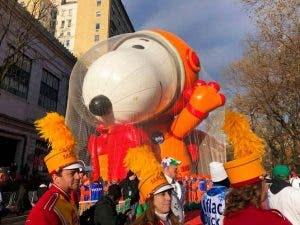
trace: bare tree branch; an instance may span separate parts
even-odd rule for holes
[[[4,53],[5,57],[0,64],[0,84],[2,83],[6,75],[9,71],[12,66],[17,62],[20,57],[22,57],[26,49],[32,48],[37,42],[35,36],[34,29],[36,29],[38,23],[45,24],[50,16],[49,12],[55,7],[52,4],[44,5],[42,0],[32,0],[28,1],[26,5],[21,6],[17,0],[0,0],[0,4],[3,4],[7,10],[1,12],[0,14],[3,19],[1,19],[0,30],[0,47],[6,42],[13,47]],[[18,14],[22,14],[26,19],[20,19],[18,23],[13,22],[12,18],[21,16]]]
[[[230,84],[228,85],[233,96],[231,106],[246,114],[251,118],[253,129],[264,138],[269,148],[273,162],[287,163],[296,165],[300,165],[300,91],[300,49],[299,22],[297,14],[297,4],[296,0],[242,0],[246,9],[255,20],[258,31],[255,36],[249,36],[246,42],[245,52],[243,58],[231,64],[227,70],[225,76]]]

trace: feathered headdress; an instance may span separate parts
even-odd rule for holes
[[[56,170],[70,164],[74,163],[78,161],[77,157],[74,151],[74,148],[76,143],[74,138],[71,132],[64,122],[64,117],[55,112],[50,112],[44,117],[38,120],[34,123],[41,137],[48,141],[50,146],[51,146],[51,150],[49,154],[45,156],[44,160],[47,167],[49,174]]]
[[[224,124],[223,129],[226,134],[229,141],[233,147],[234,151],[234,157],[235,159],[231,161],[224,164],[224,167],[227,173],[232,186],[234,187],[238,187],[258,182],[261,178],[261,176],[266,172],[261,163],[261,158],[264,151],[264,144],[262,139],[260,138],[251,130],[249,122],[245,116],[233,111],[227,111],[225,115],[225,120]]]
[[[71,132],[65,123],[64,117],[55,112],[50,112],[52,113],[46,113],[48,114],[44,117],[40,119],[35,121],[35,125],[37,130],[38,130],[41,137],[48,141],[51,146],[53,151],[59,151],[71,149],[74,149],[76,143],[74,138]]]
[[[145,200],[154,192],[161,187],[168,184],[167,180],[163,174],[161,165],[158,162],[154,154],[151,149],[147,144],[143,146],[134,148],[128,150],[127,154],[124,160],[124,163],[127,168],[135,173],[139,179],[139,190]]]
[[[227,135],[228,141],[232,144],[234,151],[234,157],[235,159],[243,157],[248,156],[253,153],[261,155],[264,153],[265,146],[262,139],[260,138],[251,130],[249,122],[245,116],[236,112],[231,111],[227,111],[225,115],[225,122],[223,128],[224,131]]]

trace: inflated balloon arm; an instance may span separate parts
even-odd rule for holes
[[[161,157],[166,157],[170,156],[182,162],[178,167],[178,171],[181,176],[184,176],[190,173],[191,167],[191,160],[194,162],[200,156],[196,153],[198,148],[186,148],[189,147],[183,144],[183,140],[186,135],[198,126],[200,122],[206,118],[210,112],[225,103],[225,97],[223,94],[219,94],[218,92],[220,88],[216,82],[212,82],[207,84],[203,81],[196,81],[192,90],[187,91],[183,94],[188,99],[187,103],[180,113],[175,119],[171,126],[169,132],[165,136],[164,142],[160,144]]]
[[[219,84],[215,82],[211,82],[207,84],[202,80],[196,81],[192,90],[188,90],[184,92],[184,96],[189,100],[185,107],[174,121],[171,126],[170,130],[172,135],[177,138],[180,139],[184,138],[186,134],[190,132],[190,131],[198,126],[200,122],[206,118],[211,111],[225,104],[226,99],[224,95],[218,92],[220,88]]]

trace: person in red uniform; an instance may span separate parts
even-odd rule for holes
[[[223,128],[234,149],[235,159],[223,164],[231,184],[231,187],[226,196],[223,225],[264,225],[268,224],[273,225],[292,225],[278,210],[269,210],[263,209],[262,205],[266,201],[267,195],[267,187],[265,178],[266,172],[261,162],[262,154],[264,150],[264,146],[261,139],[257,137],[250,129],[250,125],[244,116],[238,114],[238,113],[231,112],[226,114],[225,119],[225,124]]]
[[[235,225],[239,224],[248,225],[263,225],[267,224],[286,225],[292,225],[279,211],[272,209],[270,210],[262,209],[262,202],[266,201],[267,191],[266,182],[261,178],[262,180],[252,184],[248,184],[244,186],[239,187],[230,189],[227,195],[226,199],[224,225]]]
[[[80,173],[82,166],[74,152],[75,141],[70,131],[64,122],[64,117],[63,117],[56,113],[48,113],[45,117],[35,122],[36,127],[39,131],[42,138],[46,139],[51,145],[52,149],[49,154],[45,156],[44,160],[49,173],[52,177],[53,183],[49,189],[42,196],[30,212],[24,225],[79,225],[79,216],[75,205],[71,202],[70,198],[71,192],[79,187],[80,181]]]

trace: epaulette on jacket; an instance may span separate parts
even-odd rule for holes
[[[49,211],[53,210],[54,207],[56,202],[57,202],[57,201],[59,197],[59,193],[53,193],[45,204],[43,208],[43,210]]]

